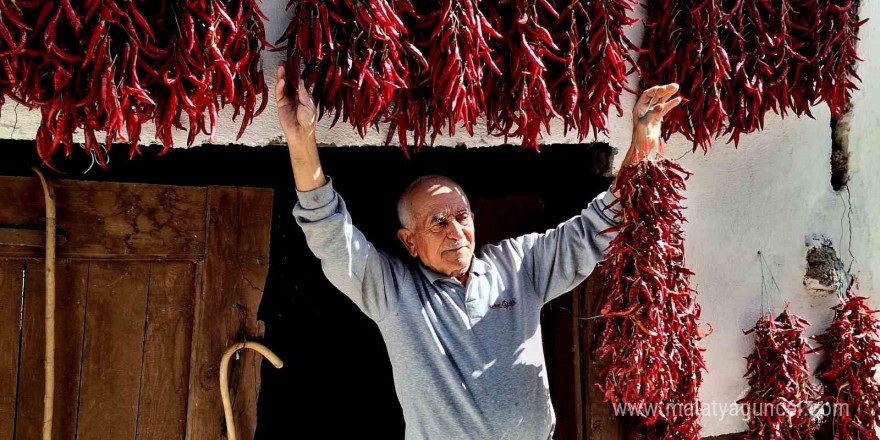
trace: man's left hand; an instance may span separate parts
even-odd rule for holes
[[[633,128],[631,145],[621,166],[622,167],[638,162],[651,153],[652,148],[660,143],[662,118],[672,109],[682,102],[681,96],[670,99],[679,89],[679,85],[674,83],[652,87],[642,92],[633,109]],[[619,197],[618,191],[612,191],[613,195]],[[616,178],[613,187],[617,183]]]

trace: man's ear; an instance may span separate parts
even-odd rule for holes
[[[400,228],[397,233],[398,238],[403,244],[412,257],[418,256],[417,250],[416,250],[412,232],[405,228]]]

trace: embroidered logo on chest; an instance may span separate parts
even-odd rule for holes
[[[492,309],[507,309],[513,307],[517,304],[517,300],[503,300],[503,301],[499,303],[491,304],[490,307]]]

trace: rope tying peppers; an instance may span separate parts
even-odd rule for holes
[[[880,311],[871,309],[867,303],[868,298],[857,294],[853,277],[845,293],[838,295],[840,303],[834,307],[835,316],[826,333],[813,337],[820,345],[815,351],[826,351],[826,358],[816,374],[825,386],[824,401],[834,406],[820,428],[821,438],[857,440],[878,440],[876,430],[880,425],[880,385],[875,378],[880,360],[880,318],[874,315]]]
[[[189,123],[188,146],[199,132],[215,137],[218,110],[229,104],[235,109],[233,119],[242,116],[239,138],[247,126],[265,107],[268,88],[264,81],[260,58],[265,42],[262,15],[255,0],[197,0],[175,1],[119,0],[91,0],[51,2],[36,0],[4,1],[0,5],[0,93],[27,107],[40,109],[42,118],[36,137],[37,152],[44,163],[54,170],[51,161],[58,147],[63,145],[65,155],[70,156],[73,148],[73,133],[82,128],[85,140],[84,148],[101,166],[106,168],[106,155],[115,140],[125,140],[122,131],[127,131],[131,157],[138,152],[142,125],[148,121],[155,123],[157,139],[164,145],[161,155],[173,146],[173,129],[187,130],[180,120],[185,112]],[[98,142],[96,132],[105,132],[104,145]]]
[[[706,367],[699,341],[709,334],[699,332],[700,307],[696,300],[696,291],[690,287],[689,278],[693,273],[684,265],[684,234],[681,228],[685,181],[691,173],[670,159],[644,160],[622,168],[617,178],[617,188],[621,194],[616,204],[620,223],[603,233],[617,231],[598,267],[607,284],[600,312],[605,317],[596,348],[596,354],[608,362],[600,371],[597,385],[607,402],[629,405],[633,410],[648,415],[638,421],[631,433],[631,438],[654,439],[700,439],[698,392]],[[669,412],[665,409],[677,407],[681,411]]]

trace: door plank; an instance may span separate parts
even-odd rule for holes
[[[57,248],[58,258],[177,259],[200,259],[204,254],[206,188],[163,185],[78,181],[60,179],[54,181],[57,203],[58,230],[67,236],[68,241]],[[40,182],[37,178],[21,177],[0,177],[0,224],[35,227],[45,224],[45,210]],[[14,246],[0,246],[0,257],[41,257],[44,253],[43,249]]]
[[[15,419],[15,409],[19,362],[21,312],[22,276],[24,264],[24,260],[0,260],[0,354],[0,409],[0,439],[9,440],[13,438],[13,434]]]
[[[604,283],[596,269],[578,289],[584,290],[583,296],[586,300],[580,302],[584,305],[580,314],[587,319],[583,327],[581,342],[584,353],[586,385],[585,402],[584,406],[586,425],[586,438],[592,439],[615,440],[621,440],[625,437],[626,433],[623,419],[615,416],[612,405],[603,401],[603,395],[596,386],[599,379],[599,372],[603,366],[597,359],[594,353],[595,343],[598,338],[601,325],[601,319],[589,319],[598,315],[603,292]]]
[[[571,316],[571,341],[573,353],[572,357],[574,398],[575,429],[575,439],[580,440],[584,438],[584,433],[583,404],[584,399],[582,373],[582,358],[581,345],[579,342],[579,337],[583,324],[582,313],[583,289],[575,289],[570,295],[572,299]]]
[[[53,413],[53,439],[71,439],[75,437],[76,405],[78,395],[82,349],[82,335],[87,293],[88,262],[56,259],[55,364],[55,381]],[[42,260],[27,260],[24,305],[24,316],[21,355],[21,373],[19,383],[16,440],[39,439],[42,434],[44,386],[45,338],[45,266]]]
[[[246,339],[260,339],[265,331],[261,322],[257,320],[257,313],[268,270],[269,247],[273,194],[271,190],[247,188],[208,187],[208,229],[205,260],[200,265],[199,283],[196,292],[191,370],[187,420],[187,440],[212,440],[226,438],[219,388],[219,361],[226,348],[233,343]],[[234,414],[240,440],[251,440],[256,428],[256,401],[259,390],[261,356],[245,350],[233,366],[231,395],[235,397]]]
[[[88,306],[86,322],[77,440],[106,439],[127,439],[135,437],[139,388],[142,368],[145,317],[147,308],[150,263],[140,262],[96,262],[91,263],[88,285]]]
[[[577,433],[578,420],[581,416],[580,409],[576,403],[580,390],[576,387],[574,377],[581,373],[574,369],[573,354],[573,347],[576,343],[576,339],[572,338],[572,302],[577,292],[559,296],[542,309],[542,332],[544,340],[547,368],[551,373],[549,379],[550,391],[556,415],[555,439],[560,440],[579,440]]]
[[[146,337],[140,398],[138,410],[137,438],[144,440],[181,440],[185,437],[187,387],[189,378],[195,274],[195,262],[153,262],[151,267]]]

